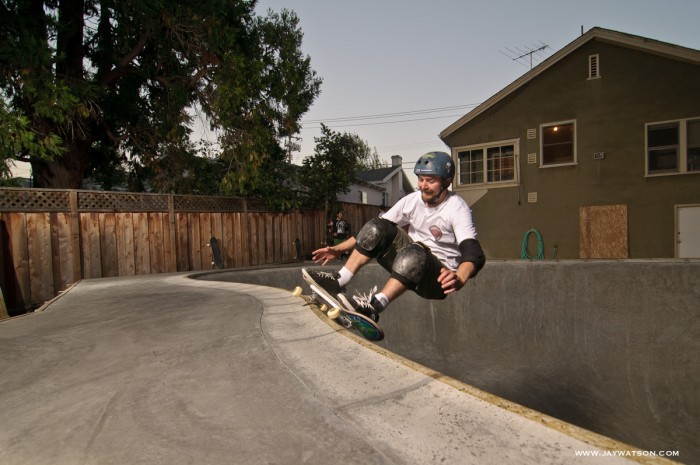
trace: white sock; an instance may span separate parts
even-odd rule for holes
[[[387,307],[389,303],[389,299],[382,293],[378,293],[373,296],[377,299],[377,300],[382,306],[383,310]]]
[[[349,271],[346,267],[342,267],[339,271],[338,273],[339,273],[338,283],[341,288],[345,287],[350,281],[354,275],[353,273]]]

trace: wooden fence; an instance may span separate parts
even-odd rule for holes
[[[191,196],[70,190],[28,189],[0,188],[0,283],[9,314],[21,313],[52,298],[72,284],[83,279],[212,269],[211,253],[207,245],[211,236],[219,239],[225,268],[236,268],[288,262],[297,259],[294,240],[299,239],[303,255],[325,242],[327,218],[325,212],[317,210],[282,212],[267,211],[261,204],[243,198]],[[346,216],[355,228],[379,213],[379,207],[342,203]]]

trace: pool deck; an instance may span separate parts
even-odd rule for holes
[[[617,457],[630,447],[494,397],[395,355],[342,330],[289,290],[248,284],[193,280],[183,273],[81,281],[34,313],[0,322],[0,393],[0,463],[5,464],[247,464],[478,464],[665,463],[659,459]],[[579,454],[601,454],[598,458]]]

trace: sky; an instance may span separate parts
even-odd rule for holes
[[[425,152],[448,149],[437,136],[446,127],[530,70],[530,58],[514,59],[518,56],[546,45],[543,51],[533,54],[533,66],[547,58],[593,27],[601,27],[700,50],[700,30],[696,22],[700,16],[700,0],[497,0],[483,1],[461,0],[259,0],[256,10],[261,15],[286,8],[297,13],[304,39],[301,50],[311,58],[311,66],[323,80],[320,95],[302,120],[301,151],[293,153],[293,162],[298,164],[314,152],[314,138],[320,136],[320,121],[336,132],[356,134],[378,153],[381,160],[390,163],[392,155],[401,155],[405,171],[410,175],[415,161]]]
[[[484,1],[462,0],[259,0],[255,11],[262,16],[268,11],[292,10],[297,14],[304,37],[302,51],[311,58],[311,66],[322,79],[321,93],[302,120],[301,151],[293,153],[293,162],[300,165],[303,158],[314,153],[314,138],[320,136],[320,121],[337,132],[356,134],[378,153],[381,160],[390,163],[392,155],[401,155],[409,179],[415,161],[425,152],[448,149],[437,136],[443,129],[517,79],[530,69],[529,58],[515,59],[520,54],[546,46],[544,50],[533,55],[533,66],[547,58],[593,27],[601,27],[700,50],[700,0],[494,0]],[[200,138],[216,138],[204,130],[200,127]]]

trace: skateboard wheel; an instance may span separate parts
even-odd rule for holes
[[[320,309],[322,312],[326,312],[328,309],[328,305],[324,303],[324,304],[321,305]]]
[[[302,288],[300,286],[296,286],[292,293],[293,296],[297,297],[301,296],[302,292]]]
[[[338,308],[334,308],[330,310],[329,310],[327,315],[328,315],[329,318],[334,319],[338,318],[340,315],[340,311]]]

